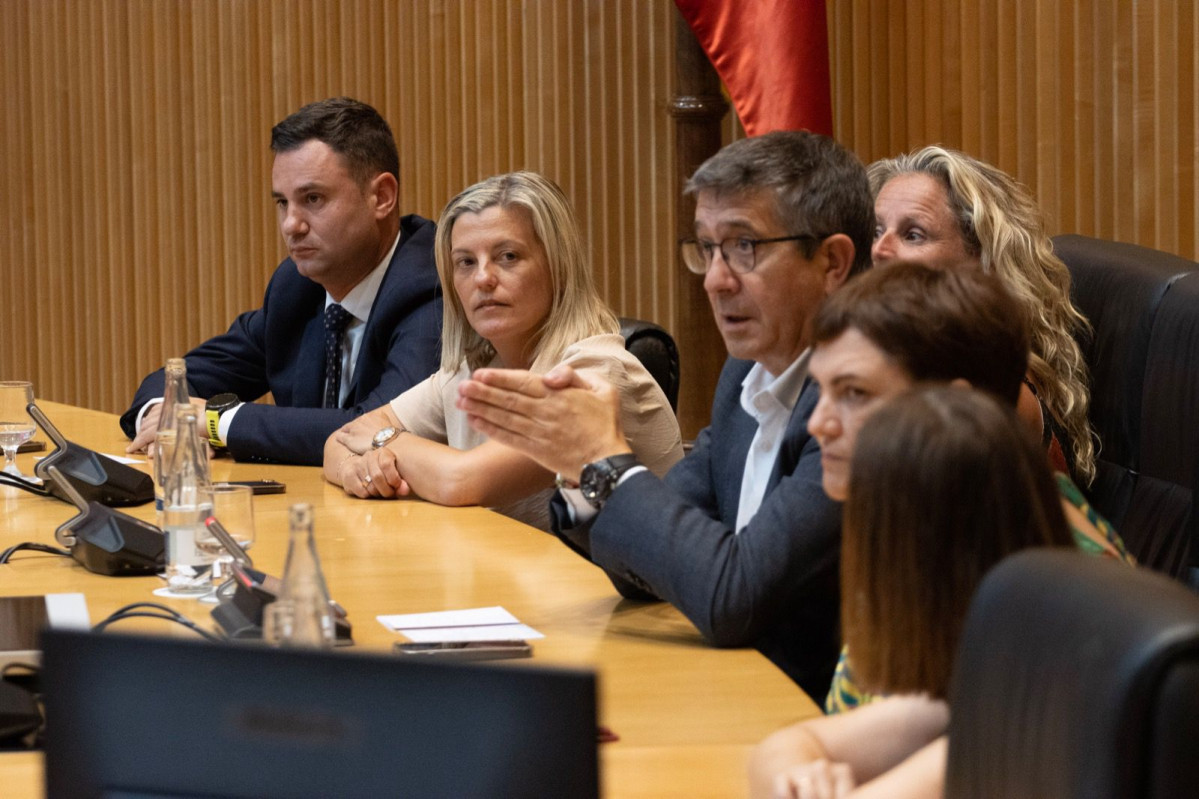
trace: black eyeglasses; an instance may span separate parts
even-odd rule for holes
[[[685,265],[692,272],[699,275],[705,275],[711,266],[716,251],[718,247],[724,261],[732,271],[741,274],[750,273],[756,267],[756,250],[759,245],[791,241],[806,241],[817,242],[822,241],[824,237],[803,234],[780,237],[760,239],[742,237],[729,237],[718,243],[692,239],[685,239],[680,241],[681,254]]]

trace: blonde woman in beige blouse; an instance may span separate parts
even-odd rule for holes
[[[439,218],[435,254],[445,299],[440,370],[387,405],[366,414],[334,433],[325,444],[324,469],[325,478],[357,497],[390,498],[411,494],[444,505],[484,505],[543,529],[548,529],[548,499],[554,476],[527,457],[472,430],[464,414],[456,409],[457,385],[479,366],[525,369],[543,373],[561,363],[602,378],[620,389],[622,422],[635,452],[652,471],[663,475],[682,455],[679,427],[668,402],[651,375],[625,349],[616,318],[599,297],[585,261],[577,225],[566,198],[553,182],[530,171],[492,177],[465,190],[450,202]]]

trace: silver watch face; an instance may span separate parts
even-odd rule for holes
[[[382,447],[398,435],[397,429],[391,425],[376,432],[372,439],[372,448],[377,449]]]

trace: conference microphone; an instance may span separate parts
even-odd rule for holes
[[[50,494],[66,502],[73,503],[73,499],[66,494],[61,484],[48,478],[50,466],[57,467],[69,484],[88,502],[94,501],[110,507],[139,505],[154,500],[154,482],[151,476],[77,444],[67,441],[35,403],[27,405],[27,412],[48,435],[57,449],[36,464],[34,471]]]
[[[86,569],[95,573],[110,576],[132,576],[158,574],[165,566],[165,536],[158,527],[106,506],[94,500],[86,500],[57,466],[52,464],[46,468],[49,479],[79,510],[79,514],[58,527],[55,532],[55,539],[70,551],[72,557]]]

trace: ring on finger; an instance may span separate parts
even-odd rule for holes
[[[373,478],[370,474],[368,474],[363,478],[365,483],[369,484],[371,483]]]

